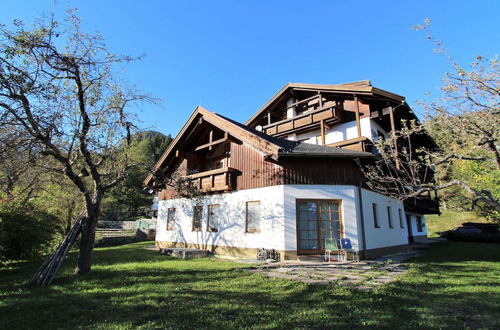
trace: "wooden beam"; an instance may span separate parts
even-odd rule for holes
[[[224,143],[229,141],[230,139],[229,134],[226,132],[224,137],[220,139],[213,141],[203,145],[198,146],[195,150],[196,151],[203,150],[201,149],[209,148],[210,151],[212,147],[221,143]]]
[[[322,108],[323,106],[323,102],[321,92],[318,92],[319,102],[319,108]]]
[[[209,135],[209,144],[208,142],[209,146],[209,150],[212,150],[212,146],[211,144],[213,141],[213,130],[210,130]]]
[[[269,126],[271,123],[271,114],[269,111],[267,114],[267,122]]]
[[[368,139],[365,137],[358,137],[356,138],[355,138],[338,142],[334,143],[328,144],[328,146],[337,147],[342,147],[342,146],[354,144],[367,141]]]
[[[380,110],[372,111],[370,114],[370,118],[377,118],[386,115],[390,115],[391,109],[391,107],[388,107]]]
[[[327,144],[325,142],[325,129],[324,120],[322,120],[320,121],[321,137],[322,145],[323,145]]]
[[[356,113],[355,111],[356,117],[356,122],[358,137],[361,137],[361,133],[360,116],[360,110],[358,97],[355,95],[354,94],[354,99],[356,106]]]
[[[400,163],[399,159],[397,146],[396,129],[394,114],[394,110],[391,106],[389,107],[390,111],[389,116],[390,114],[391,131],[391,135],[393,139],[394,155],[396,167],[398,169],[400,169]]]
[[[317,94],[307,98],[293,103],[287,106],[287,109],[294,107],[301,104],[312,100],[316,98],[317,98],[320,93],[318,90]]]

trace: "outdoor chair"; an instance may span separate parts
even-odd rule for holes
[[[352,246],[351,242],[349,238],[343,238],[340,240],[341,252],[345,259],[343,259],[347,262],[348,258],[349,253],[352,257],[352,261],[359,261],[359,255],[358,251],[352,248]]]
[[[338,256],[337,260],[342,262],[341,257],[342,259],[342,254],[341,254],[336,241],[334,238],[326,238],[325,241],[325,251],[324,260],[329,262],[330,260],[331,262],[331,254],[332,252],[336,252]]]

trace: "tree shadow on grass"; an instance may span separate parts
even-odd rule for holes
[[[498,287],[483,285],[479,288],[472,283],[480,271],[494,278],[490,270],[496,257],[473,256],[486,250],[480,245],[467,253],[457,253],[461,245],[444,245],[430,247],[426,256],[402,279],[373,291],[363,291],[331,285],[309,285],[291,280],[273,279],[241,269],[244,265],[212,259],[174,260],[136,246],[96,250],[94,272],[82,278],[72,274],[75,255],[66,260],[61,275],[50,288],[34,288],[17,284],[7,290],[8,284],[1,285],[0,308],[0,328],[107,328],[111,327],[132,328],[232,328],[239,327],[266,328],[390,327],[395,328],[438,327],[480,327],[493,328],[498,325],[498,299]],[[9,278],[33,274],[17,269],[11,271]],[[496,288],[491,297],[485,297],[485,290]],[[442,253],[449,251],[448,259],[442,257]],[[457,264],[461,260],[468,263],[462,266]]]

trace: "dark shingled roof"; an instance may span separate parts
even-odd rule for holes
[[[301,156],[312,157],[325,157],[348,158],[370,158],[375,156],[372,153],[346,149],[337,147],[332,147],[328,146],[311,144],[301,142],[289,141],[291,142],[295,142],[296,146],[292,149],[279,151],[278,155],[281,157],[297,157]]]
[[[302,156],[311,157],[326,157],[349,158],[366,158],[375,157],[372,153],[327,146],[321,145],[310,144],[302,142],[288,140],[271,136],[259,131],[258,131],[243,124],[226,117],[219,114],[216,115],[249,132],[256,135],[265,140],[280,147],[281,150],[277,153],[279,157],[298,157]]]

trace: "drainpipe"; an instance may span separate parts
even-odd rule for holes
[[[358,189],[360,208],[360,216],[361,228],[362,244],[363,248],[362,259],[366,259],[367,254],[366,249],[366,240],[365,231],[364,218],[363,205],[362,194],[361,181],[358,187]]]

